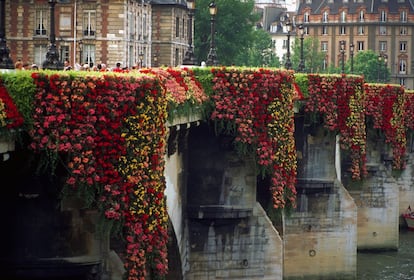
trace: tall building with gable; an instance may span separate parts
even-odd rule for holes
[[[400,84],[410,89],[414,89],[414,49],[413,45],[414,33],[414,0],[300,0],[296,18],[297,23],[303,23],[305,28],[305,36],[310,36],[318,38],[320,45],[320,50],[326,53],[322,69],[331,65],[339,66],[341,62],[340,41],[345,41],[345,61],[350,59],[350,45],[354,44],[354,54],[360,51],[372,50],[378,54],[379,60],[378,67],[383,67],[380,63],[385,63],[390,70],[392,83]]]

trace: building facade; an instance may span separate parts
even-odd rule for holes
[[[414,36],[414,0],[344,0],[340,1],[334,0],[301,0],[296,17],[297,23],[303,23],[305,28],[305,36],[317,37],[321,45],[320,50],[326,53],[325,60],[322,67],[339,66],[341,62],[340,41],[345,41],[345,61],[350,59],[351,53],[350,45],[354,45],[354,54],[360,51],[373,50],[388,68],[391,74],[391,82],[400,84],[410,89],[414,89],[414,64],[413,60],[414,54],[413,42]]]
[[[158,64],[173,66],[181,64],[183,58],[182,51],[188,47],[188,37],[186,33],[188,29],[188,12],[185,0],[168,1],[124,0],[56,0],[52,14],[51,1],[45,0],[9,1],[5,0],[5,13],[5,32],[7,44],[12,60],[41,66],[46,57],[50,41],[50,21],[54,13],[55,24],[56,45],[61,61],[67,60],[74,67],[86,64],[93,65],[103,64],[113,68],[118,62],[123,67],[149,67]]]

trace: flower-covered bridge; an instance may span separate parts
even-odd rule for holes
[[[23,71],[3,73],[0,78],[0,151],[3,156],[0,172],[6,183],[3,210],[10,213],[5,221],[12,226],[0,238],[6,246],[0,264],[6,276],[16,278],[57,272],[50,268],[68,268],[78,280],[81,275],[94,278],[161,279],[293,279],[307,274],[354,278],[356,274],[356,249],[384,247],[394,249],[398,247],[399,214],[414,197],[408,169],[412,168],[410,157],[410,132],[414,126],[414,94],[396,85],[366,84],[361,76],[302,74],[276,69],[222,68],[155,68],[126,73]],[[336,267],[328,269],[333,247],[342,252],[336,255]],[[369,218],[382,213],[383,221],[373,222]],[[308,256],[300,254],[304,247]]]

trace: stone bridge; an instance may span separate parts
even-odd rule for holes
[[[229,138],[215,134],[214,129],[195,115],[169,122],[168,150],[165,169],[167,205],[170,221],[170,236],[169,253],[170,273],[167,279],[304,279],[356,279],[356,258],[358,250],[398,250],[398,237],[399,227],[404,225],[400,215],[414,199],[413,139],[409,139],[407,168],[397,176],[392,172],[388,148],[374,139],[368,143],[368,178],[361,183],[355,184],[346,170],[349,163],[342,161],[337,136],[328,133],[321,127],[309,124],[298,111],[295,116],[295,135],[298,159],[297,208],[291,212],[278,212],[270,207],[269,193],[263,186],[268,178],[256,177],[253,158],[242,158],[234,151]],[[47,201],[58,194],[45,192],[41,187],[45,179],[19,173],[19,167],[25,164],[26,156],[14,150],[14,143],[2,143],[0,149],[3,160],[0,164],[3,190],[2,213],[15,213],[4,218],[2,236],[2,273],[12,279],[34,279],[40,275],[47,262],[49,274],[61,279],[73,274],[76,279],[87,270],[89,279],[120,279],[123,271],[121,256],[117,250],[117,241],[95,235],[96,221],[94,214],[80,210],[75,199],[63,203],[59,210]],[[44,251],[58,252],[66,249],[71,250],[75,258],[46,258],[34,263],[18,263],[19,256],[33,256]],[[18,190],[11,190],[6,187],[11,178],[18,178],[20,184]],[[97,273],[99,267],[103,267],[104,274]],[[45,224],[49,230],[44,232]]]

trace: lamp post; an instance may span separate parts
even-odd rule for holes
[[[343,40],[340,41],[340,45],[341,61],[341,72],[343,75],[345,71],[344,68],[345,52],[346,42]]]
[[[79,57],[80,65],[82,65],[82,64],[83,56],[82,58],[83,52],[83,44],[82,40],[79,40]]]
[[[198,63],[197,62],[194,55],[193,48],[193,33],[192,28],[193,24],[192,19],[194,14],[195,6],[195,0],[187,0],[187,7],[189,11],[188,32],[188,37],[189,45],[188,49],[185,54],[185,56],[183,62],[184,65],[195,65]]]
[[[210,66],[214,66],[218,65],[217,53],[216,53],[214,37],[215,37],[215,17],[217,13],[217,9],[216,5],[214,1],[212,1],[209,5],[209,11],[211,18],[210,17],[211,25],[211,35],[210,48],[207,59],[206,64],[206,65]]]
[[[351,66],[350,71],[352,75],[353,73],[354,67],[353,63],[354,65],[353,57],[354,59],[354,45],[352,42],[350,45],[350,52]]]
[[[305,68],[304,53],[304,48],[303,44],[304,38],[304,28],[302,24],[301,23],[298,27],[300,36],[300,62],[298,68],[298,72],[305,72]]]
[[[156,54],[155,53],[153,57],[154,67],[158,67],[158,55]]]
[[[288,17],[285,23],[287,31],[287,58],[285,64],[285,68],[289,70],[290,68],[291,70],[292,64],[290,58],[290,39],[291,23],[289,18]]]
[[[141,51],[139,54],[140,68],[143,68],[143,63],[144,55]]]
[[[57,0],[49,0],[50,12],[50,42],[48,50],[46,54],[46,59],[43,63],[43,68],[45,69],[62,70],[63,68],[63,64],[60,60],[59,58],[59,54],[56,45],[55,24],[55,7]]]
[[[5,0],[0,0],[0,52],[0,69],[14,69],[14,65],[12,60],[9,56],[9,50],[6,43],[5,26]]]

